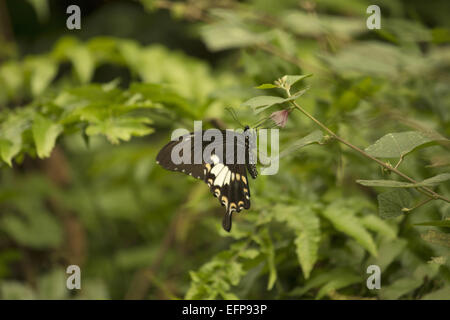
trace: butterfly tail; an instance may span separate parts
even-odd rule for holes
[[[227,211],[223,218],[222,225],[224,230],[228,232],[230,232],[232,225],[232,212],[228,210]]]

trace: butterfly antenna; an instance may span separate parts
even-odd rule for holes
[[[225,109],[229,112],[235,121],[243,128],[244,126],[239,120],[235,111],[232,107],[226,107]]]

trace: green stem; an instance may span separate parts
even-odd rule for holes
[[[430,201],[434,199],[432,198],[428,198],[424,200],[418,203],[418,204],[411,208],[403,208],[402,211],[405,212],[409,212],[418,208],[424,205]]]
[[[361,154],[367,158],[377,163],[383,167],[395,173],[406,180],[412,183],[418,183],[416,181],[392,166],[383,162],[367,153],[363,150],[340,137],[318,120],[309,113],[294,101],[290,101],[295,107],[324,130],[335,139],[344,144],[355,151]],[[450,203],[450,199],[435,192],[427,187],[419,187],[418,190],[429,197],[433,199],[439,199]],[[286,91],[289,97],[291,96],[289,90]]]

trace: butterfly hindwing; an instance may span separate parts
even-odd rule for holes
[[[212,194],[218,198],[220,204],[226,208],[225,215],[223,219],[223,227],[226,231],[230,231],[231,227],[232,212],[239,212],[243,209],[250,209],[250,191],[247,178],[245,164],[228,164],[221,162],[217,156],[213,155],[213,163],[206,165],[207,173],[205,176],[205,181],[208,185]]]

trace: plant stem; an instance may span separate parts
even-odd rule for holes
[[[412,183],[418,183],[416,181],[392,166],[383,162],[367,153],[363,150],[340,137],[318,120],[309,113],[294,101],[290,102],[300,111],[313,121],[334,138],[345,145],[369,159],[374,161],[383,167],[395,173],[406,180]],[[450,203],[450,199],[435,192],[427,187],[419,187],[418,190],[433,199],[439,199]],[[286,90],[289,97],[291,96],[289,90]]]
[[[418,208],[424,205],[430,201],[434,199],[432,198],[428,198],[420,202],[411,208],[403,208],[402,211],[405,212],[409,212]]]

